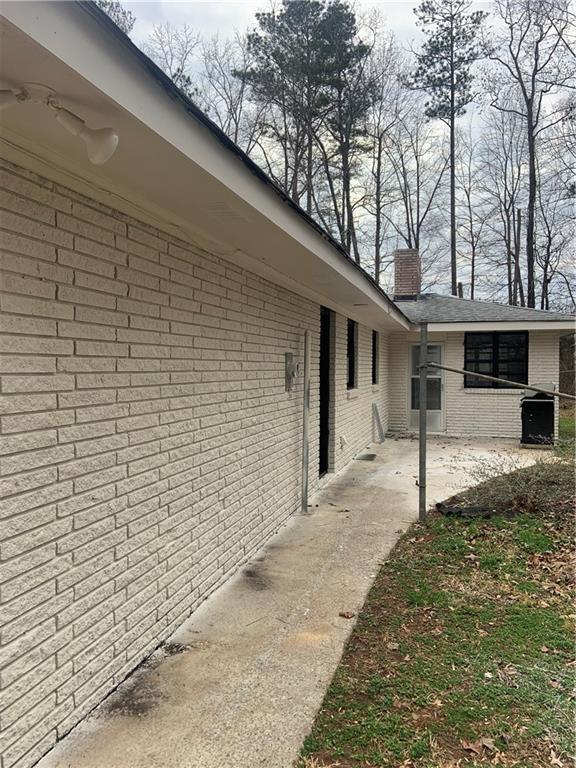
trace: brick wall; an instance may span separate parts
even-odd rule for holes
[[[463,376],[444,371],[444,393],[445,431],[450,435],[521,438],[521,420],[520,401],[523,395],[523,390],[464,389]],[[390,369],[389,383],[390,393],[390,430],[395,431],[406,431],[409,427],[409,351],[412,344],[418,343],[417,337],[406,334],[394,334],[390,340],[394,364]],[[559,376],[559,331],[529,331],[528,379],[531,384],[553,382],[558,386]],[[464,333],[445,334],[430,334],[430,342],[443,343],[444,361],[448,367],[464,368]],[[556,435],[558,427],[558,407],[555,411]]]
[[[0,598],[2,604],[0,717],[3,748],[2,768],[28,768],[101,700],[299,507],[302,403],[302,379],[289,394],[284,389],[284,352],[302,357],[304,328],[312,329],[311,492],[317,487],[319,306],[233,265],[20,168],[2,163],[0,188],[2,261],[1,329],[1,489]],[[336,316],[337,339],[335,423],[347,446],[334,457],[338,469],[372,439],[371,400],[384,397],[386,376],[380,389],[370,386],[369,329],[360,328],[359,393],[347,400],[344,319]]]
[[[346,363],[347,341],[347,318],[335,314],[333,332],[335,359],[343,362],[335,368],[335,376],[333,461],[331,465],[334,471],[339,471],[357,454],[371,442],[379,440],[372,406],[376,403],[384,431],[388,428],[388,356],[387,335],[379,333],[379,344],[378,385],[372,386],[372,330],[364,326],[358,326],[357,349],[357,387],[351,391],[347,389],[347,368]]]

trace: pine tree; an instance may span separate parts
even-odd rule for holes
[[[418,25],[426,35],[426,39],[417,57],[417,66],[410,79],[409,86],[426,91],[429,96],[425,109],[427,117],[440,119],[448,125],[450,137],[450,213],[451,293],[457,296],[456,221],[456,186],[455,182],[456,162],[456,140],[455,125],[457,117],[464,115],[467,107],[473,99],[471,66],[480,56],[480,47],[477,41],[480,27],[487,14],[481,11],[470,12],[471,0],[423,0],[415,10]]]
[[[357,67],[359,58],[366,56],[367,50],[356,38],[357,32],[355,14],[346,2],[323,0],[283,0],[279,6],[270,11],[256,14],[258,27],[248,34],[248,50],[253,62],[249,68],[234,73],[249,85],[256,102],[272,106],[277,116],[276,124],[269,128],[280,145],[285,167],[283,185],[296,202],[302,201],[308,213],[312,212],[314,197],[313,179],[314,175],[313,158],[318,126],[326,123],[329,113],[334,110],[331,91],[341,89],[345,72]]]
[[[135,15],[129,10],[124,8],[119,0],[96,0],[96,5],[102,9],[116,24],[126,35],[130,34],[136,21]]]

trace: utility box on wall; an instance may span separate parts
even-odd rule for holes
[[[299,362],[294,361],[294,355],[290,352],[285,352],[285,391],[292,391],[296,377],[300,374],[301,366]]]

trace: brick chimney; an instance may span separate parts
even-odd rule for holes
[[[394,252],[394,300],[410,299],[414,299],[419,296],[421,289],[421,278],[420,257],[417,249],[399,249]]]

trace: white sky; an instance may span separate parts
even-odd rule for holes
[[[133,0],[123,4],[135,14],[137,21],[131,36],[135,41],[140,42],[148,36],[154,24],[170,21],[175,26],[187,23],[207,38],[217,33],[224,38],[232,35],[235,30],[243,31],[255,25],[255,13],[259,10],[267,10],[270,0]],[[358,11],[365,11],[378,7],[386,20],[391,31],[401,40],[407,44],[417,36],[418,32],[414,23],[413,7],[417,4],[409,0],[401,2],[388,0],[358,0],[354,4]]]

